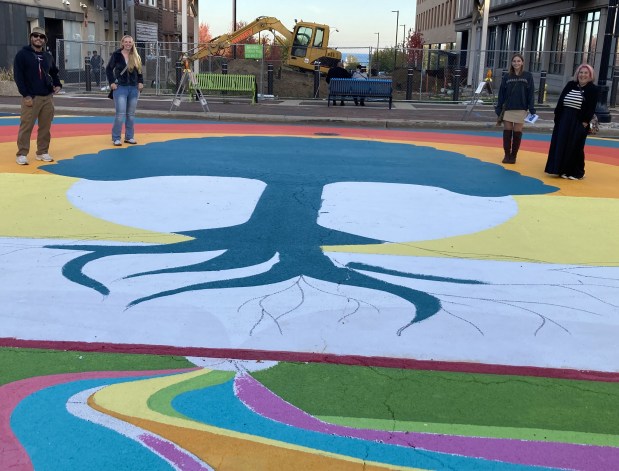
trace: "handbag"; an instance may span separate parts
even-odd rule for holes
[[[594,114],[589,124],[588,134],[593,135],[595,135],[599,133],[599,121],[598,116]]]
[[[590,135],[595,135],[599,133],[599,120],[596,114],[593,114],[593,115],[589,123],[589,128],[588,126],[587,133]],[[581,86],[577,85],[584,103],[585,101],[585,97],[584,92]]]
[[[113,99],[113,90],[110,89],[110,91],[107,96],[109,99]],[[129,66],[125,66],[125,67],[121,72],[119,75],[121,75],[125,73],[128,67]],[[116,79],[115,83],[118,83],[118,79]]]
[[[506,105],[504,102],[501,112],[497,118],[496,125],[496,126],[500,126],[503,123],[504,119],[504,114],[506,110]]]

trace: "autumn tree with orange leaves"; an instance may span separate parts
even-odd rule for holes
[[[199,39],[198,39],[200,44],[204,43],[209,42],[212,38],[209,25],[205,23],[200,23],[199,28]]]

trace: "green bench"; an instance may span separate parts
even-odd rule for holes
[[[256,103],[257,99],[257,89],[255,75],[222,74],[200,73],[194,75],[199,89],[205,94],[212,91],[231,92],[246,92],[251,93],[252,104]],[[193,84],[190,85],[191,94],[195,94]]]

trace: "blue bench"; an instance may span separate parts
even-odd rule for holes
[[[361,79],[334,78],[330,80],[329,86],[328,107],[332,100],[353,100],[356,98],[367,98],[388,100],[390,110],[392,107],[392,80],[369,79],[365,80]]]

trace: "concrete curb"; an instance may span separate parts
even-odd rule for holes
[[[138,109],[136,116],[146,118],[182,119],[204,121],[239,122],[254,122],[296,124],[320,124],[328,126],[353,126],[392,129],[458,130],[491,131],[498,131],[502,130],[492,122],[459,121],[441,120],[397,119],[373,118],[287,115],[263,114],[224,113],[184,111],[142,110]],[[100,109],[89,107],[69,107],[56,105],[56,114],[70,114],[90,116],[113,116],[115,112],[111,109]],[[545,120],[534,125],[529,125],[525,128],[527,133],[551,134],[554,125],[551,121]],[[619,129],[603,128],[596,137],[602,138],[619,139]],[[20,105],[0,104],[0,112],[20,113]]]

